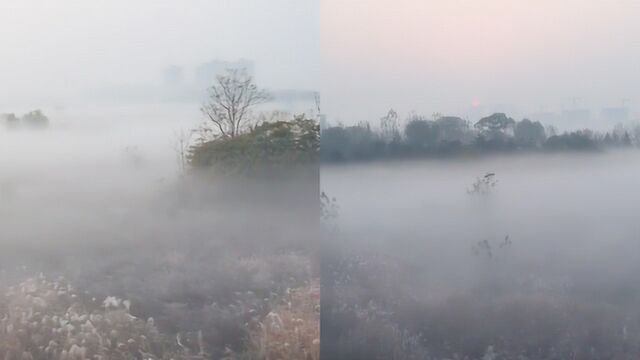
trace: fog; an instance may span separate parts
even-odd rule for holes
[[[3,209],[6,213],[4,230],[13,234],[3,237],[5,242],[57,243],[67,239],[56,231],[64,229],[72,234],[74,229],[98,227],[105,230],[105,236],[109,238],[108,214],[125,217],[128,207],[139,206],[140,199],[151,199],[159,191],[178,178],[179,170],[173,145],[176,131],[197,127],[199,114],[192,106],[158,105],[157,106],[83,107],[61,110],[50,109],[49,115],[53,123],[49,128],[38,131],[27,129],[3,130],[0,134],[2,138],[2,159]],[[72,235],[74,241],[86,241]]]
[[[322,186],[326,192],[337,198],[340,208],[339,225],[346,233],[357,232],[356,238],[369,246],[373,244],[398,255],[413,257],[427,266],[437,259],[434,270],[444,263],[464,268],[464,256],[470,255],[471,246],[484,239],[499,241],[508,234],[514,243],[514,251],[540,264],[541,260],[572,266],[577,265],[611,268],[620,264],[620,257],[611,257],[613,253],[634,257],[640,229],[633,219],[640,205],[634,195],[637,166],[640,156],[634,152],[590,155],[564,155],[509,156],[473,161],[469,160],[425,161],[323,168]],[[498,182],[491,194],[478,196],[466,193],[475,179],[489,172],[495,172]],[[609,258],[607,266],[600,262]],[[365,184],[360,178],[369,179]]]
[[[196,168],[189,160],[195,148],[232,139],[202,131],[208,118],[200,111],[217,76],[244,76],[259,89],[274,94],[266,103],[252,104],[244,114],[252,126],[276,113],[283,123],[315,107],[313,97],[318,85],[319,47],[317,2],[287,1],[167,1],[49,2],[4,0],[0,6],[0,38],[4,49],[0,58],[0,355],[7,359],[131,359],[229,359],[273,353],[304,329],[305,340],[289,357],[299,358],[297,351],[317,354],[319,341],[317,260],[314,254],[318,227],[318,167],[313,162],[285,171],[262,175],[226,172],[216,166]],[[265,342],[266,331],[281,340]],[[248,125],[241,135],[249,137],[254,128]]]
[[[334,290],[344,306],[369,308],[367,328],[377,328],[386,345],[368,344],[381,354],[396,346],[402,348],[403,358],[420,358],[421,348],[401,345],[410,340],[425,345],[428,356],[450,356],[455,353],[481,359],[492,345],[498,355],[509,359],[516,353],[538,359],[562,353],[561,341],[568,335],[577,358],[601,358],[610,353],[636,331],[637,282],[640,227],[635,219],[640,206],[636,195],[639,155],[634,150],[583,154],[550,154],[498,156],[482,158],[369,163],[344,166],[323,166],[321,188],[336,200],[338,214],[333,222],[337,229],[338,268]],[[368,351],[355,345],[377,337],[364,334],[343,315],[331,321],[353,329],[351,340],[332,343],[344,354],[359,358]],[[474,193],[472,183],[492,172],[497,182],[485,193]],[[385,321],[397,322],[401,329],[410,329],[415,338],[385,330]],[[574,328],[577,317],[585,319],[583,325],[591,338]],[[557,326],[547,317],[562,316]],[[594,347],[592,355],[585,354],[585,348]],[[530,345],[518,345],[527,337]],[[323,336],[323,346],[331,347]],[[546,331],[549,339],[540,339]]]
[[[635,219],[639,209],[636,187],[640,159],[637,140],[624,142],[629,146],[609,147],[602,142],[614,127],[628,140],[639,119],[638,75],[631,72],[640,55],[631,38],[639,29],[633,15],[640,9],[635,1],[448,1],[379,0],[342,2],[330,0],[322,2],[323,110],[327,120],[323,129],[321,183],[326,236],[322,262],[322,355],[334,359],[479,359],[486,360],[617,359],[638,357],[640,333],[638,270],[640,227]],[[541,140],[532,146],[516,144],[521,137],[506,124],[527,124],[534,122]],[[591,149],[571,146],[550,147],[555,140],[586,137]],[[448,138],[442,123],[458,123],[470,137]],[[490,122],[492,130],[482,130]]]
[[[214,357],[226,353],[248,351],[245,333],[252,328],[251,324],[265,316],[285,289],[309,284],[312,275],[311,260],[315,224],[319,221],[314,200],[318,189],[317,173],[284,179],[218,179],[181,170],[175,148],[177,131],[193,129],[201,123],[198,108],[191,105],[76,107],[69,109],[47,109],[52,125],[45,129],[16,128],[0,130],[2,174],[0,178],[0,235],[3,249],[0,270],[0,285],[3,289],[42,275],[43,286],[61,276],[78,291],[87,314],[95,312],[110,295],[129,301],[128,309],[136,322],[153,318],[160,332],[169,336],[168,347],[177,346],[174,334],[180,334],[188,352],[204,351]],[[54,315],[60,300],[37,287],[29,295],[46,299],[48,307],[41,311]],[[0,303],[28,307],[29,302],[1,298]],[[136,339],[134,330],[121,334]]]
[[[186,2],[158,1],[102,1],[90,4],[82,1],[69,0],[53,3],[37,0],[8,0],[0,5],[0,38],[4,47],[0,64],[1,81],[0,88],[0,105],[5,107],[1,112],[8,112],[18,105],[33,107],[76,104],[96,99],[88,94],[106,92],[156,92],[163,83],[163,73],[169,65],[183,66],[188,78],[198,65],[214,59],[232,61],[244,58],[254,61],[258,83],[267,88],[317,90],[319,74],[319,31],[317,2],[281,0],[266,2],[253,0],[239,1],[205,1],[195,0]],[[119,102],[128,100],[122,95]]]
[[[322,38],[324,110],[333,123],[354,124],[363,120],[375,121],[392,107],[402,115],[412,111],[429,115],[435,112],[465,117],[473,121],[492,112],[507,112],[518,118],[543,113],[556,113],[577,108],[592,109],[594,118],[599,117],[600,108],[627,106],[631,108],[631,119],[638,119],[638,74],[630,70],[640,58],[640,53],[630,39],[639,30],[633,14],[637,13],[639,4],[634,1],[558,1],[515,2],[506,0],[474,1],[446,1],[383,0],[342,2],[334,0],[322,1],[323,34]]]

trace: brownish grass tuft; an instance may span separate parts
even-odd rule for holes
[[[263,320],[256,324],[250,332],[250,347],[255,358],[267,360],[318,360],[320,349],[320,292],[319,279],[315,279],[307,286],[288,290],[287,294],[283,301],[272,310]]]

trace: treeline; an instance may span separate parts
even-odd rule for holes
[[[496,152],[533,151],[583,151],[596,150],[608,147],[628,147],[640,144],[640,137],[637,130],[631,133],[618,124],[613,131],[599,133],[587,129],[560,133],[552,127],[545,128],[540,122],[527,119],[517,121],[502,113],[497,113],[483,118],[473,124],[459,117],[434,115],[432,119],[412,113],[402,127],[399,122],[397,113],[392,110],[380,120],[379,126],[374,129],[368,121],[354,126],[334,126],[321,130],[321,161],[330,162],[357,161],[394,158],[432,157],[467,154],[479,154]]]
[[[13,113],[4,114],[0,114],[0,124],[6,128],[11,129],[20,128],[18,127],[24,126],[32,128],[43,128],[49,126],[49,119],[39,110],[35,110],[21,116],[20,118]]]

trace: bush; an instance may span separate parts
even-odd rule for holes
[[[202,143],[191,148],[189,159],[192,166],[196,168],[212,168],[218,172],[236,174],[259,174],[266,170],[279,170],[299,165],[312,164],[317,161],[319,146],[319,127],[315,121],[299,116],[290,121],[265,122],[246,133],[233,137],[223,137]]]
[[[588,130],[582,130],[563,134],[561,135],[555,135],[548,138],[544,145],[545,148],[552,150],[594,150],[598,149],[599,145],[592,132]]]
[[[24,115],[21,120],[24,125],[29,127],[36,128],[43,128],[49,126],[49,120],[40,110],[36,110],[31,112]]]
[[[4,114],[0,115],[0,122],[1,120],[3,126],[10,129],[18,127],[20,124],[20,118],[18,118],[15,114],[11,113],[7,114]]]

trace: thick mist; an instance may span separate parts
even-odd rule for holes
[[[634,195],[640,157],[634,151],[602,154],[508,156],[474,160],[441,160],[357,165],[346,167],[323,167],[322,189],[336,198],[340,208],[339,224],[346,234],[354,234],[354,246],[366,245],[430,268],[436,273],[454,275],[464,273],[467,261],[472,255],[471,249],[478,241],[486,239],[498,243],[508,234],[513,243],[509,256],[519,258],[523,267],[538,264],[543,271],[553,264],[568,268],[621,270],[622,264],[632,265],[638,249],[637,240],[640,229],[633,219],[640,206]],[[474,181],[488,172],[494,173],[498,182],[489,194],[468,194]]]
[[[251,139],[256,125],[276,121],[289,127],[296,114],[311,120],[315,116],[319,69],[319,14],[316,1],[161,1],[55,2],[9,0],[0,3],[0,36],[4,49],[0,62],[0,357],[8,359],[220,359],[253,358],[281,352],[285,344],[297,344],[287,357],[294,360],[304,351],[317,360],[319,343],[319,290],[317,248],[319,224],[317,163],[310,161],[288,173],[276,171],[264,176],[243,172],[223,174],[222,165],[193,166],[190,155],[204,144],[232,144],[234,139],[204,130],[209,119],[200,109],[213,100],[207,90],[233,76],[242,76],[243,85],[263,90],[270,95],[241,110],[247,124],[234,135]],[[252,165],[272,166],[252,157]]]
[[[0,3],[0,38],[5,48],[0,65],[0,112],[16,112],[19,106],[35,108],[93,103],[124,103],[157,102],[166,97],[165,73],[172,65],[180,68],[187,83],[197,76],[197,67],[212,60],[231,61],[246,59],[254,62],[256,79],[263,87],[274,89],[317,90],[319,71],[319,13],[316,1],[303,2],[284,0],[268,2],[250,0],[229,2],[193,0],[178,3],[167,1],[114,1],[90,3],[68,0],[52,3],[36,0],[11,0]],[[197,90],[203,92],[210,84],[199,84]]]
[[[249,350],[247,338],[256,324],[278,305],[284,290],[309,285],[317,263],[313,256],[319,218],[317,211],[318,168],[303,171],[298,175],[281,178],[218,177],[210,173],[183,169],[179,162],[178,133],[198,127],[198,109],[190,105],[159,105],[149,106],[95,107],[49,110],[50,127],[41,129],[22,127],[1,130],[0,235],[3,250],[0,256],[0,287],[6,288],[40,276],[44,286],[61,276],[80,292],[88,311],[95,311],[110,297],[128,301],[127,310],[136,322],[152,318],[161,333],[167,334],[169,348],[179,345],[173,337],[180,335],[184,353],[203,351],[215,357]],[[34,290],[33,296],[48,296]]]
[[[328,337],[323,344],[329,352],[359,359],[400,348],[395,358],[438,358],[456,353],[478,359],[494,353],[507,358],[521,354],[529,358],[541,359],[571,353],[580,358],[599,358],[620,351],[630,351],[637,331],[636,309],[640,289],[637,285],[640,228],[635,219],[639,209],[636,186],[640,156],[633,150],[582,154],[573,153],[499,156],[438,160],[380,162],[322,167],[322,190],[335,199],[338,214],[331,222],[335,227],[333,253],[327,257],[329,279],[322,293],[338,299],[328,307],[340,315],[322,322],[343,335],[344,341]],[[474,192],[473,183],[491,173],[493,184]],[[563,341],[574,350],[565,350]]]
[[[139,229],[152,226],[153,214],[145,220],[134,218],[152,210],[151,201],[165,196],[166,189],[181,176],[174,145],[178,131],[192,128],[197,125],[198,113],[192,106],[180,105],[76,107],[67,109],[44,109],[52,124],[48,129],[2,129],[2,197],[4,243],[58,248],[91,243],[99,238],[110,243],[114,238],[130,236],[125,233],[118,235],[110,231],[116,224],[127,222]]]

